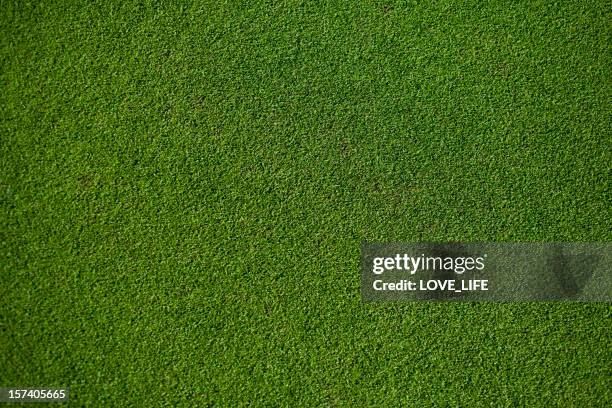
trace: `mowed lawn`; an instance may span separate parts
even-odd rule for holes
[[[0,1],[0,197],[0,386],[69,387],[73,406],[527,406],[612,406],[610,303],[362,303],[359,291],[359,254],[361,242],[609,242],[611,237],[612,9],[611,1],[194,1],[190,2],[118,1]]]

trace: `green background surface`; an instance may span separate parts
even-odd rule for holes
[[[196,1],[183,4],[143,1],[0,1],[0,126],[1,182],[0,386],[70,386],[72,404],[93,406],[262,405],[289,406],[611,406],[612,400],[610,303],[567,303],[363,304],[359,294],[359,252],[361,242],[475,241],[488,242],[611,241],[610,180],[612,5],[609,1],[394,1],[320,2]]]

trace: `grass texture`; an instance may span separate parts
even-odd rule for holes
[[[611,241],[610,185],[612,4],[608,1],[214,1],[171,2],[139,1],[1,1],[0,11],[1,262],[0,309],[0,386],[69,386],[74,406],[578,406],[612,406],[610,305],[606,303],[434,303],[362,304],[359,292],[359,252],[361,242],[472,241],[526,242]]]

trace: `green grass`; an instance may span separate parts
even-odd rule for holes
[[[361,242],[468,241],[610,241],[612,3],[608,1],[468,1],[246,2],[195,1],[182,6],[161,2],[4,1],[0,1],[0,153],[2,158],[0,268],[0,386],[70,386],[74,406],[411,406],[608,406],[612,405],[610,303],[567,303],[363,304],[359,294],[359,252]]]

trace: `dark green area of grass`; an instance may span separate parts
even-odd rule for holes
[[[610,241],[610,180],[612,4],[608,1],[489,1],[247,2],[197,1],[181,6],[158,2],[0,1],[0,127],[1,181],[0,385],[70,386],[74,405],[105,406],[213,405],[350,406],[611,406],[611,307],[608,303],[437,304],[362,304],[359,293],[359,252],[361,241]]]

